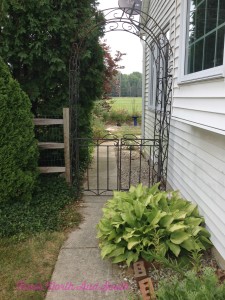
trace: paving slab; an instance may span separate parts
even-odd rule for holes
[[[109,197],[101,197],[100,202],[94,202],[93,200],[100,197],[95,196],[94,199],[90,197],[85,197],[83,203],[82,211],[84,219],[79,228],[70,234],[67,240],[62,247],[51,279],[51,285],[46,296],[46,300],[84,300],[88,299],[99,300],[103,299],[116,300],[127,300],[127,292],[128,288],[125,281],[123,286],[123,281],[119,275],[120,273],[118,267],[112,264],[110,260],[101,260],[100,251],[98,247],[98,241],[96,237],[96,226],[102,215],[102,207]]]
[[[106,190],[112,190],[117,189],[118,184],[117,180],[118,176],[118,158],[116,157],[116,153],[114,145],[114,141],[109,141],[103,143],[95,148],[93,155],[93,159],[91,164],[88,169],[88,180],[84,183],[85,189],[91,190],[97,192],[98,189],[103,191]],[[89,193],[84,193],[87,194]]]
[[[100,254],[98,243],[96,226],[102,215],[102,209],[107,200],[112,198],[112,192],[108,192],[108,196],[90,196],[84,195],[80,210],[84,219],[78,228],[71,233],[65,242],[60,251],[51,280],[51,284],[47,293],[46,300],[111,300],[128,300],[127,294],[129,290],[126,282],[121,278],[119,270],[117,266],[112,264],[110,260],[102,260]],[[106,154],[101,147],[98,164],[99,172],[99,188],[105,189],[107,183],[106,178],[110,169],[110,186],[117,187],[117,164],[115,154],[112,148],[107,150],[110,155],[108,162],[108,171],[106,167]],[[95,156],[92,166],[91,174],[89,183],[92,188],[96,188],[97,177],[95,168],[97,167]]]
[[[83,204],[82,210],[82,215],[84,216],[84,220],[81,224],[78,229],[71,233],[69,237],[65,243],[64,242],[63,248],[67,248],[94,247],[98,247],[98,241],[96,237],[96,226],[100,219],[102,215],[102,208],[106,201],[106,199],[103,203],[103,201],[94,203],[95,202],[86,202],[86,200]],[[95,198],[97,198],[96,195]]]

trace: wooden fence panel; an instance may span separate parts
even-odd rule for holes
[[[64,108],[63,111],[63,119],[53,119],[35,118],[33,123],[37,126],[63,125],[64,141],[64,143],[44,142],[38,142],[38,145],[40,149],[64,149],[64,154],[65,166],[61,167],[56,166],[40,167],[39,166],[39,171],[46,174],[49,173],[65,173],[65,175],[67,183],[71,184],[71,178],[70,157],[70,127],[69,108]]]

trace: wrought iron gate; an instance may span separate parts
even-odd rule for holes
[[[159,143],[153,139],[142,139],[132,135],[126,135],[120,139],[116,136],[112,135],[108,135],[103,138],[95,139],[91,139],[77,138],[77,150],[80,155],[89,153],[90,158],[88,165],[84,166],[85,171],[83,188],[86,195],[106,195],[110,193],[114,190],[120,190],[124,191],[129,190],[130,186],[142,183],[149,187],[159,181],[158,174],[158,161]],[[77,162],[76,169],[83,173],[80,163],[82,160],[82,156]]]
[[[133,152],[129,151],[130,159],[130,168],[128,172],[129,181],[127,187],[123,186],[122,176],[123,170],[123,154],[128,143],[131,142],[130,148],[137,148],[139,152],[139,181],[142,181],[141,171],[144,154],[149,164],[149,180],[148,184],[152,184],[156,182],[161,182],[161,189],[166,189],[167,173],[167,166],[171,110],[172,88],[172,78],[171,74],[172,68],[171,60],[172,54],[172,50],[169,42],[164,32],[153,18],[147,14],[133,7],[132,12],[140,13],[140,20],[138,21],[129,13],[131,8],[114,8],[104,10],[105,18],[103,22],[90,26],[87,24],[84,29],[83,38],[78,44],[74,43],[72,50],[70,62],[70,100],[71,122],[71,148],[72,176],[75,181],[81,170],[87,168],[87,172],[90,172],[90,167],[79,165],[82,160],[80,156],[84,155],[85,151],[81,151],[82,148],[87,150],[87,147],[92,147],[97,152],[101,149],[111,149],[112,145],[107,145],[110,139],[80,139],[78,132],[79,108],[80,54],[85,47],[85,37],[100,26],[105,26],[105,33],[111,31],[124,31],[132,34],[143,40],[150,51],[152,55],[156,73],[155,113],[154,129],[154,139],[150,140],[133,138],[129,140],[128,136],[120,140],[114,137],[111,140],[115,149],[117,149],[117,172],[118,180],[116,189],[127,189],[132,182],[132,158]],[[102,190],[111,191],[110,183],[106,181],[106,189],[101,189],[97,171],[96,180],[96,194],[100,194]],[[86,178],[87,190],[93,190],[90,186],[90,173]],[[106,172],[109,170],[106,158]],[[146,144],[151,142],[151,146]],[[99,168],[97,161],[96,167]],[[149,147],[149,151],[145,150]],[[96,159],[99,159],[97,154]]]

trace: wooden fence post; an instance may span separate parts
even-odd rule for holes
[[[65,176],[67,183],[71,184],[71,177],[70,152],[70,113],[69,108],[63,108],[63,119],[64,137],[64,148],[65,166]]]

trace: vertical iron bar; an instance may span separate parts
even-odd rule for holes
[[[131,153],[132,149],[131,151],[132,147],[130,145],[130,157],[129,170],[129,183],[128,190],[130,188],[131,184],[131,167],[132,155]]]
[[[77,170],[77,175],[75,173],[75,177],[76,175],[78,179],[77,185],[78,184],[80,184],[80,179],[79,181],[80,177],[80,160],[79,155],[80,157],[79,153],[80,155],[80,140],[77,140],[76,146],[77,144],[76,149],[77,153],[76,154],[76,160],[77,168],[76,172]]]
[[[149,165],[149,170],[148,183],[148,187],[150,187],[150,185],[151,175],[153,178],[153,174],[150,174],[154,172],[151,170],[151,160],[152,154],[151,156],[152,147],[150,144],[149,148],[150,146],[150,150]]]
[[[121,139],[119,143],[119,190],[122,190],[122,149],[123,139]]]
[[[160,182],[162,181],[162,171],[163,173],[162,166],[162,156],[163,152],[162,145],[162,141],[160,137],[159,144],[159,150],[158,165],[158,172],[157,181]]]
[[[140,147],[139,150],[139,184],[141,181],[141,173],[142,159],[142,154],[141,156],[142,148],[142,138],[141,141],[141,145],[138,147]]]
[[[155,153],[156,149],[155,151],[156,147],[156,139],[154,139],[153,145],[153,149],[152,153],[153,151],[152,160],[152,176],[153,174],[152,179],[152,186],[154,183],[154,179],[155,173],[154,175],[155,169]]]

